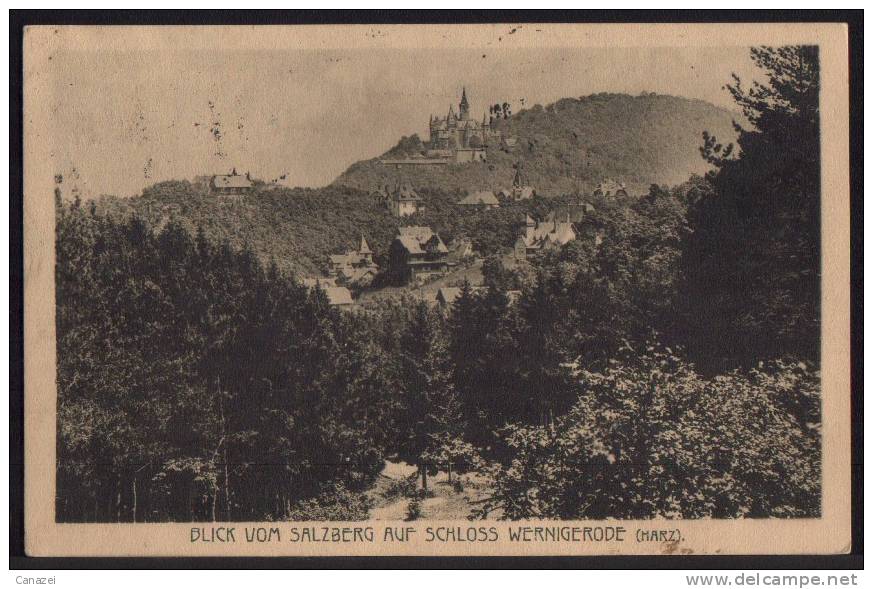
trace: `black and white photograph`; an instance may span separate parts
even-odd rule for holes
[[[371,525],[422,526],[440,542],[540,541],[612,541],[624,522],[655,521],[650,537],[627,530],[635,551],[671,552],[684,545],[675,522],[816,521],[823,519],[824,437],[830,423],[823,409],[823,209],[848,207],[848,194],[823,191],[823,50],[817,42],[697,43],[570,42],[554,24],[412,26],[361,25],[301,31],[296,27],[35,27],[24,68],[45,117],[29,128],[40,144],[42,194],[26,194],[50,212],[50,293],[54,391],[39,422],[53,433],[51,506],[55,524],[184,524],[186,545],[242,522],[261,522],[287,546],[333,529],[365,542]],[[849,390],[836,385],[828,392],[842,408]],[[581,539],[560,522],[587,522]],[[497,527],[532,520],[535,527]]]

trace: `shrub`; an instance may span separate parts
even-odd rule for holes
[[[417,496],[413,496],[410,500],[407,507],[406,521],[415,521],[421,517],[421,499]]]
[[[290,521],[359,521],[368,519],[371,502],[364,494],[353,493],[340,484],[335,490],[323,493],[315,497],[299,501],[292,506],[287,515],[286,519]]]
[[[613,362],[602,373],[578,372],[580,397],[569,413],[557,421],[554,428],[512,426],[503,431],[503,439],[512,456],[488,469],[495,491],[478,512],[479,517],[500,510],[504,518],[584,518],[815,517],[820,515],[821,473],[819,375],[802,364],[778,363],[743,374],[736,371],[709,379],[702,378],[690,366],[669,352],[651,348],[637,355],[630,349],[621,363]]]
[[[414,497],[416,490],[417,473],[405,478],[391,481],[382,494],[383,498],[389,500],[398,497]]]

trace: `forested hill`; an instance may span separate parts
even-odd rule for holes
[[[322,274],[330,254],[341,252],[358,244],[362,230],[375,251],[386,248],[396,228],[396,221],[384,207],[378,207],[371,196],[361,191],[343,187],[329,187],[317,189],[282,188],[256,183],[254,192],[233,204],[211,194],[204,186],[186,181],[165,181],[148,187],[138,196],[127,198],[104,196],[96,201],[97,212],[119,219],[135,215],[145,220],[148,226],[159,229],[171,220],[179,223],[194,235],[200,227],[212,241],[227,241],[235,249],[250,248],[264,264],[273,261],[285,272],[295,272],[302,276]]]
[[[619,94],[599,94],[578,98],[566,98],[544,107],[537,105],[499,122],[504,133],[517,139],[516,145],[510,147],[493,142],[487,148],[487,164],[456,164],[443,167],[397,168],[380,164],[378,158],[355,163],[335,180],[335,184],[371,190],[380,185],[399,178],[409,181],[415,186],[432,186],[450,190],[497,189],[509,185],[514,175],[513,165],[520,161],[529,182],[542,194],[549,195],[591,191],[602,179],[610,177],[622,180],[634,193],[645,193],[651,183],[674,184],[684,181],[692,174],[705,172],[708,168],[699,151],[704,130],[714,134],[721,140],[730,140],[736,135],[731,122],[738,115],[708,103],[679,97],[646,93],[638,96]],[[386,156],[411,155],[422,148],[420,140],[414,136],[403,138]]]
[[[462,193],[424,187],[418,190],[427,209],[401,220],[391,215],[387,207],[372,194],[355,188],[334,185],[316,189],[278,187],[256,182],[252,193],[233,203],[209,193],[205,185],[183,181],[161,182],[148,187],[140,195],[129,198],[102,196],[96,202],[96,212],[120,220],[135,215],[145,221],[148,226],[158,230],[172,220],[182,225],[193,235],[201,228],[212,241],[226,241],[237,250],[248,246],[265,265],[274,261],[281,270],[304,276],[319,275],[326,269],[329,255],[357,247],[363,234],[371,247],[380,266],[385,267],[388,248],[399,225],[423,225],[431,227],[450,245],[458,237],[469,237],[477,251],[485,255],[496,253],[512,245],[518,222],[527,213],[540,218],[565,199],[538,198],[511,204],[494,211],[465,211],[455,205]],[[597,205],[600,199],[588,199]]]
[[[101,213],[125,216],[135,213],[157,229],[173,218],[194,233],[201,226],[210,239],[229,241],[235,248],[249,247],[266,263],[273,259],[281,269],[304,275],[321,274],[330,255],[358,245],[362,231],[381,262],[398,224],[419,224],[433,227],[447,242],[456,237],[470,237],[479,252],[487,254],[511,245],[518,214],[545,214],[553,203],[546,198],[488,212],[459,211],[455,204],[467,190],[501,188],[511,184],[515,163],[521,161],[528,182],[547,198],[589,192],[604,176],[622,180],[635,194],[645,194],[651,183],[679,184],[707,166],[699,151],[704,129],[722,139],[733,136],[731,113],[703,102],[668,96],[647,95],[634,97],[614,94],[561,100],[544,108],[536,106],[500,122],[506,134],[517,138],[516,147],[488,146],[488,162],[427,169],[397,170],[373,160],[356,163],[330,186],[319,188],[288,188],[256,183],[254,192],[233,206],[209,193],[205,185],[181,181],[165,181],[146,188],[141,195],[131,198],[101,197],[96,206]],[[374,196],[371,190],[400,173],[422,196],[427,210],[399,222]],[[423,147],[416,137],[403,139],[390,153],[396,157]]]

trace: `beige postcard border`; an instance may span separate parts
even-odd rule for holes
[[[821,98],[823,205],[822,373],[823,399],[823,516],[819,519],[785,520],[747,520],[535,522],[539,525],[624,528],[624,542],[511,542],[507,532],[520,522],[394,522],[234,523],[236,543],[190,542],[191,528],[212,524],[56,524],[54,516],[56,408],[55,354],[53,169],[49,168],[52,121],[48,107],[54,88],[41,67],[54,50],[139,50],[164,47],[200,49],[327,49],[486,47],[507,30],[507,25],[412,26],[248,27],[204,27],[28,27],[24,43],[24,243],[25,443],[25,547],[30,556],[232,556],[427,555],[431,556],[645,554],[807,554],[844,553],[850,550],[850,254],[848,46],[848,28],[842,24],[544,25],[519,26],[520,33],[506,38],[508,47],[601,47],[742,46],[817,43],[821,50],[822,91]],[[373,526],[375,542],[289,542],[291,529],[345,526]],[[427,542],[427,527],[494,527],[501,538],[496,542]],[[248,543],[244,537],[244,527],[266,526],[280,528],[282,542]],[[675,530],[682,541],[636,542],[637,530]],[[385,527],[417,529],[409,542],[383,542]]]

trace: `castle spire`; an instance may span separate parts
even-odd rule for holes
[[[463,88],[461,100],[459,106],[459,118],[462,120],[467,120],[469,113],[469,104],[466,95],[465,88]]]

